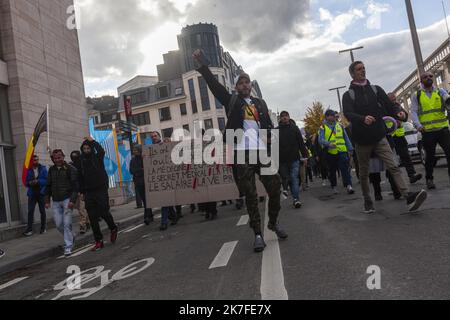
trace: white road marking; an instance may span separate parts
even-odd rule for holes
[[[138,229],[139,228],[143,227],[144,225],[145,224],[141,224],[139,225],[134,227],[130,229],[128,229],[125,231],[124,232],[124,233],[128,233]]]
[[[221,267],[225,267],[228,263],[235,248],[238,242],[239,241],[232,241],[234,242],[229,242],[224,244],[212,263],[209,268],[210,269],[218,268]]]
[[[237,225],[238,226],[240,226],[247,225],[249,221],[249,217],[248,215],[245,215],[241,216],[241,217]]]
[[[94,246],[91,244],[87,246],[80,250],[76,252],[70,256],[68,257],[71,258],[76,257],[89,251],[91,251],[91,250]]]
[[[71,256],[76,256],[80,255],[78,253],[82,251],[84,252],[82,253],[86,252],[84,250],[93,246],[94,245],[90,244],[85,246],[84,246],[80,248],[73,252]],[[64,255],[57,257],[58,260],[66,258]]]
[[[275,233],[267,229],[268,215],[268,200],[266,201],[265,218],[265,227],[264,231],[265,241],[267,245],[263,253],[261,277],[261,288],[260,288],[262,300],[288,300],[288,294],[285,287],[284,276],[279,245],[278,239]]]
[[[0,291],[4,289],[12,286],[29,278],[30,277],[20,277],[22,278],[18,278],[4,284],[0,286]]]

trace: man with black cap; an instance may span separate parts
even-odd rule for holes
[[[308,157],[308,151],[305,145],[301,131],[293,120],[291,120],[290,115],[287,111],[280,112],[280,121],[278,129],[279,130],[280,150],[280,174],[282,178],[283,188],[286,192],[289,181],[291,194],[293,198],[293,206],[297,209],[301,208],[302,204],[300,201],[299,175],[300,165],[300,153],[306,160]]]
[[[243,131],[244,138],[226,142],[234,145],[234,152],[245,153],[245,163],[236,165],[237,173],[237,183],[240,191],[244,193],[248,212],[250,217],[250,225],[254,231],[255,235],[254,252],[262,252],[266,246],[262,233],[261,218],[258,206],[258,196],[256,186],[255,175],[258,174],[269,196],[269,216],[268,229],[276,233],[279,239],[287,239],[288,235],[278,226],[278,218],[280,209],[281,179],[278,174],[266,175],[260,173],[265,166],[258,161],[255,165],[250,163],[250,154],[254,155],[268,146],[270,142],[270,137],[266,146],[260,134],[260,129],[271,131],[274,127],[265,101],[251,96],[252,83],[249,75],[243,72],[240,73],[235,82],[237,95],[232,94],[218,81],[209,68],[203,51],[197,49],[193,54],[193,59],[200,66],[197,70],[203,77],[212,93],[225,107],[228,117],[228,121],[226,125],[226,131],[230,130],[234,133]]]
[[[99,224],[99,218],[102,218],[107,224],[111,232],[111,243],[115,243],[117,239],[118,229],[110,212],[109,198],[108,191],[109,187],[108,178],[104,164],[104,160],[105,152],[101,145],[90,137],[86,138],[81,147],[81,177],[85,195],[85,202],[95,239],[95,245],[91,251],[101,250],[104,246],[102,233]]]

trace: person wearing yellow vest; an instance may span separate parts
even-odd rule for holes
[[[425,161],[427,185],[428,189],[436,189],[433,176],[435,161],[436,146],[439,144],[446,154],[448,169],[448,173],[450,178],[450,134],[448,117],[446,112],[449,110],[450,100],[450,96],[445,90],[435,88],[433,79],[434,77],[432,73],[427,72],[421,75],[421,88],[411,96],[411,113],[414,124],[418,131],[422,132],[422,137],[423,147],[426,153],[426,157]]]
[[[340,125],[336,120],[336,112],[332,110],[326,110],[324,124],[319,131],[319,143],[326,151],[326,158],[329,170],[329,178],[334,195],[338,193],[337,188],[337,178],[336,176],[338,168],[342,175],[343,181],[348,193],[350,194],[354,194],[350,169],[350,158],[349,153],[353,151],[353,147],[343,126]]]
[[[422,179],[423,177],[422,175],[417,173],[415,169],[409,152],[405,129],[402,122],[398,122],[399,125],[397,130],[392,134],[392,144],[394,148],[406,170],[411,184],[413,184]],[[400,108],[401,108],[400,104],[397,101],[396,95],[393,93],[389,93],[388,96],[390,100]]]

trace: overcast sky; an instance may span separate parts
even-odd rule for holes
[[[337,110],[338,104],[336,93],[327,91],[330,88],[349,84],[350,80],[347,69],[350,62],[350,55],[339,55],[337,51],[353,46],[363,45],[365,49],[355,53],[356,58],[365,61],[370,82],[383,86],[388,91],[393,89],[415,69],[415,63],[404,0],[310,0],[79,0],[75,0],[81,11],[81,27],[79,35],[87,96],[99,96],[105,94],[117,94],[117,87],[136,75],[156,75],[156,65],[162,63],[162,53],[177,49],[177,36],[183,27],[190,23],[211,22],[218,26],[221,43],[254,79],[258,80],[265,99],[273,110],[288,110],[295,119],[302,119],[306,108],[316,100]],[[425,58],[447,38],[447,34],[441,0],[413,0],[414,7],[423,53]],[[445,4],[450,12],[450,0],[444,0]]]

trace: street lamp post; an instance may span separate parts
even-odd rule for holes
[[[415,22],[414,15],[411,2],[410,0],[405,0],[406,7],[407,11],[411,34],[414,48],[415,56],[419,74],[419,78],[425,71],[424,64],[419,39]]]
[[[331,91],[337,91],[337,94],[340,108],[340,112],[341,114],[343,110],[342,109],[342,104],[340,92],[341,89],[345,89],[347,87],[345,86],[342,86],[340,87],[333,88],[328,90]]]
[[[344,50],[339,51],[339,54],[346,53],[346,52],[350,52],[351,59],[352,63],[355,62],[354,54],[353,51],[359,50],[365,48],[362,46],[358,47],[357,47]]]

